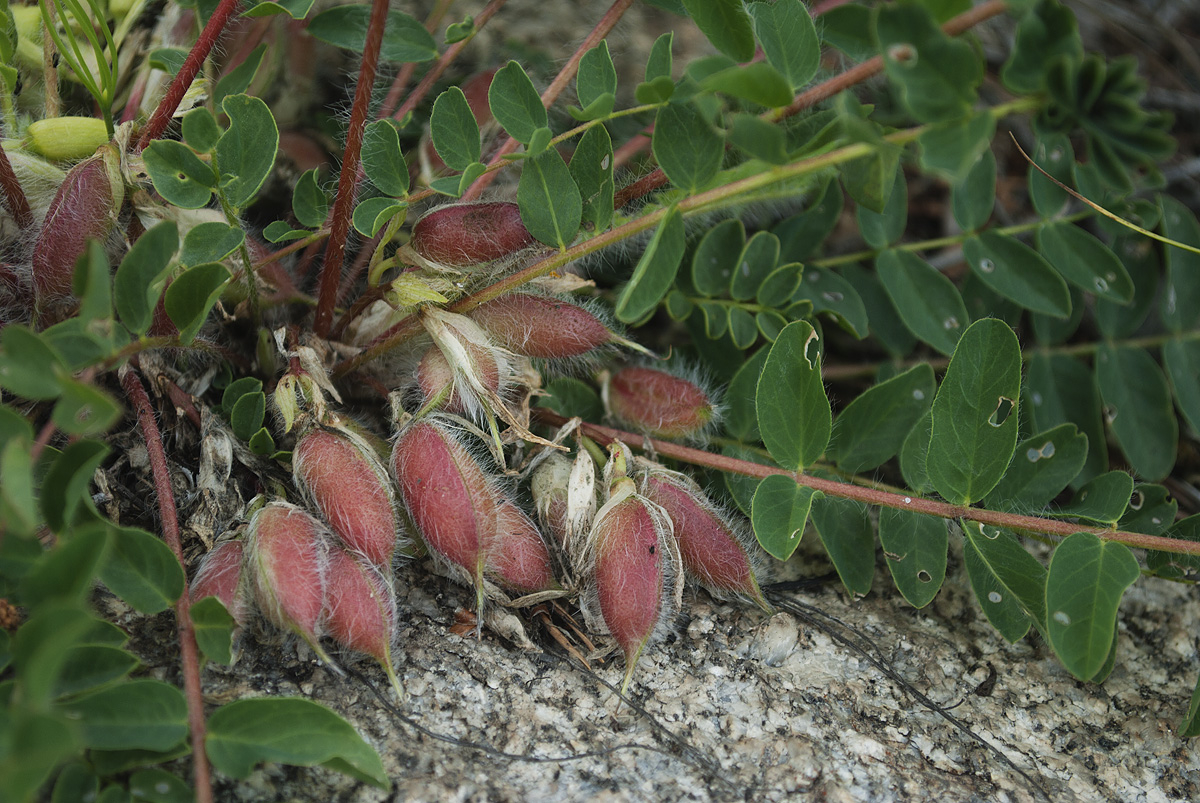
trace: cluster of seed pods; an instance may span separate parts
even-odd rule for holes
[[[279,384],[276,401],[286,426],[298,432],[291,459],[295,486],[305,507],[281,500],[267,503],[253,513],[242,540],[223,542],[204,559],[194,583],[192,597],[219,596],[240,624],[255,604],[268,620],[303,637],[324,658],[321,637],[378,659],[399,691],[393,660],[397,629],[394,565],[398,555],[423,550],[445,574],[474,590],[479,623],[488,600],[515,605],[548,597],[577,596],[590,629],[610,635],[625,657],[627,687],[640,654],[674,621],[687,577],[720,597],[736,596],[769,609],[756,580],[757,554],[747,526],[716,506],[689,477],[634,457],[622,444],[612,446],[601,477],[581,437],[573,454],[530,433],[515,399],[536,389],[539,370],[594,370],[597,351],[634,345],[613,331],[600,314],[571,300],[522,290],[488,301],[463,314],[424,307],[421,320],[431,340],[402,392],[392,395],[397,427],[391,444],[373,442],[325,407],[318,382],[293,370]],[[629,428],[656,437],[693,438],[713,421],[716,407],[710,393],[689,379],[651,365],[633,364],[597,376],[610,417]],[[492,203],[443,207],[416,223],[410,245],[428,261],[460,267],[529,245],[525,237],[511,234],[515,205]],[[508,468],[496,418],[509,424],[509,434],[545,447],[527,464],[528,492]],[[523,497],[532,497],[534,515],[526,512]],[[416,550],[409,546],[409,530],[420,541]],[[481,255],[480,242],[497,249]]]

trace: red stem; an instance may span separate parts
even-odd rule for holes
[[[616,0],[542,94],[540,100],[548,109],[574,78],[583,55],[605,38],[632,4],[633,0]],[[464,202],[476,199],[495,179],[497,173],[486,173],[478,178],[461,197]],[[515,151],[520,143],[510,136],[492,157],[489,167],[504,161],[505,156]]]
[[[0,147],[0,188],[3,192],[5,204],[21,229],[28,228],[33,222],[30,206],[5,151]]]
[[[175,606],[178,625],[185,693],[187,704],[192,750],[195,796],[198,803],[213,803],[210,768],[205,749],[205,723],[199,671],[199,655],[189,609],[189,595],[185,573],[183,592]],[[184,563],[175,504],[169,472],[161,437],[150,401],[145,389],[134,370],[130,368],[123,371],[121,378],[122,385],[136,412],[147,450],[155,486],[164,539],[182,567]]]
[[[184,96],[239,4],[240,0],[221,0],[204,28],[150,119],[142,130],[135,149],[138,153],[165,131]]]
[[[583,422],[580,427],[585,434],[605,445],[618,440],[636,449],[648,444],[658,454],[694,465],[760,478],[777,475],[789,477],[802,486],[821,491],[827,495],[859,501],[867,504],[910,511],[948,519],[966,519],[1007,529],[1024,530],[1066,537],[1077,532],[1090,532],[1104,540],[1122,543],[1128,546],[1181,554],[1200,555],[1200,542],[1196,542],[1084,525],[1055,519],[1047,519],[950,504],[916,496],[891,493],[873,488],[834,481],[716,454],[603,426]],[[538,419],[551,426],[562,426],[568,419],[542,408],[536,408],[534,412]]]
[[[388,0],[373,0],[366,41],[347,136],[337,194],[333,210],[328,245],[320,278],[320,287],[314,329],[315,333],[324,339],[329,333],[350,226],[361,147],[370,104],[389,5]]]
[[[401,68],[393,82],[378,112],[378,119],[390,116],[395,109],[402,93],[415,72],[416,62],[406,62]],[[438,26],[449,10],[453,0],[441,0],[431,11],[426,21],[425,27],[431,34],[435,33]]]

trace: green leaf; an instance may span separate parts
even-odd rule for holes
[[[233,406],[230,412],[230,421],[235,435],[240,439],[247,440],[251,437],[262,427],[265,415],[265,394],[258,392],[256,393],[247,393],[239,398]]]
[[[782,466],[791,470],[799,471],[812,464],[825,450],[830,438],[832,423],[831,410],[822,381],[820,359],[821,338],[810,324],[804,321],[796,321],[787,326],[772,345],[757,385],[756,404],[758,423],[765,444],[772,457]]]
[[[1196,687],[1192,696],[1188,711],[1178,728],[1178,735],[1182,738],[1191,738],[1200,735],[1200,678],[1198,678]]]
[[[518,187],[518,202],[522,220],[532,236],[544,243],[564,249],[574,240],[582,219],[582,200],[580,192],[567,166],[556,149],[550,149],[535,157],[524,161]]]
[[[434,104],[430,120],[431,138],[437,153],[451,170],[464,171],[470,164],[480,161],[482,152],[479,127],[464,93],[459,87],[451,87],[438,96]]]
[[[725,304],[699,302],[697,305],[703,315],[705,324],[705,334],[711,340],[717,340],[723,337],[727,333],[729,326],[729,306]]]
[[[444,44],[449,45],[464,41],[474,34],[477,30],[474,18],[468,14],[462,22],[452,23],[446,27]]]
[[[393,10],[388,13],[380,57],[386,61],[402,63],[428,61],[438,56],[437,44],[423,24],[408,14]],[[327,43],[361,53],[364,49],[371,8],[366,5],[344,5],[331,8],[318,14],[308,22],[306,29],[309,34]]]
[[[190,147],[201,153],[211,152],[222,134],[222,130],[213,114],[205,107],[197,107],[184,115],[182,125],[182,133],[184,139]]]
[[[53,792],[50,798],[50,803],[77,803],[77,801],[94,801],[97,795],[99,784],[99,777],[81,762],[76,761],[66,765],[61,771],[55,782]]]
[[[329,212],[331,201],[330,195],[320,184],[318,180],[318,168],[314,168],[304,172],[298,180],[293,191],[292,204],[293,212],[301,225],[314,228],[322,226]]]
[[[882,212],[876,212],[862,206],[856,207],[856,216],[861,236],[870,248],[878,250],[885,249],[900,239],[906,229],[908,213],[907,204],[908,193],[902,171],[898,171],[895,179],[895,183]]]
[[[644,74],[644,81],[648,83],[660,78],[671,79],[673,69],[672,64],[672,55],[673,31],[668,31],[657,38],[652,46],[648,57]]]
[[[1134,289],[1132,281],[1123,264],[1111,250],[1092,235],[1071,223],[1061,222],[1047,225],[1038,230],[1037,237],[1039,249],[1054,268],[1068,281],[1088,292],[1122,303],[1128,303],[1133,297]]]
[[[905,326],[916,336],[944,354],[952,354],[968,320],[968,315],[961,296],[951,281],[939,271],[912,253],[905,251],[888,250],[880,253],[876,260],[876,272]]]
[[[248,206],[264,183],[273,168],[279,141],[279,133],[274,119],[268,107],[261,99],[244,95],[232,95],[224,99],[222,108],[231,121],[229,127],[218,142],[215,149],[216,163],[220,173],[222,189],[227,203],[238,209]],[[349,6],[344,8],[366,8],[362,6]]]
[[[1018,426],[1017,408],[1021,384],[1021,353],[1017,338],[1006,324],[994,319],[983,319],[970,325],[955,349],[932,407],[933,420],[928,461],[929,478],[937,492],[953,504],[968,505],[984,497],[1002,478],[1014,452]]]
[[[547,113],[538,93],[522,66],[515,61],[511,61],[495,73],[488,92],[489,104],[493,115],[508,134],[521,143],[528,145],[537,129],[548,127]]]
[[[867,311],[870,332],[874,334],[887,351],[895,357],[901,357],[909,353],[917,343],[917,339],[904,324],[877,274],[857,264],[850,264],[842,268],[842,276],[853,285]]]
[[[179,330],[181,343],[186,344],[193,340],[225,287],[232,279],[232,273],[223,265],[217,262],[195,265],[176,278],[167,289],[164,301],[167,314]]]
[[[986,617],[1008,642],[1014,643],[1025,635],[1032,623],[1043,631],[1045,626],[1046,569],[1021,546],[1010,531],[972,521],[963,521],[965,563],[972,588]]]
[[[713,180],[719,171],[724,155],[724,144],[722,138],[692,103],[664,105],[658,112],[652,139],[652,151],[660,167],[674,185],[692,195]]]
[[[10,745],[20,745],[19,749],[8,749],[0,758],[0,798],[16,801],[32,799],[39,788],[43,786],[57,767],[78,750],[74,728],[61,716],[44,714],[21,708],[17,708],[4,717],[3,725],[5,740]]]
[[[590,231],[601,232],[607,229],[613,217],[615,191],[613,153],[610,136],[603,126],[598,125],[591,128],[581,137],[568,165],[570,173],[578,188],[582,201],[581,225]]]
[[[1044,431],[1065,423],[1073,423],[1088,438],[1089,448],[1085,466],[1071,487],[1077,488],[1108,469],[1106,442],[1101,414],[1101,403],[1093,372],[1077,359],[1061,354],[1035,353],[1030,360],[1025,390],[1025,409],[1029,414],[1034,431]]]
[[[140,529],[114,526],[110,528],[109,548],[99,573],[100,578],[110,590],[138,611],[149,615],[167,610],[183,593],[185,578],[183,570],[170,548],[158,538]]]
[[[1051,218],[1059,214],[1070,197],[1067,191],[1043,174],[1043,169],[1054,179],[1068,186],[1074,185],[1074,153],[1069,139],[1064,133],[1049,133],[1038,138],[1033,153],[1034,164],[1029,165],[1027,184],[1031,202],[1039,215],[1044,218]]]
[[[75,604],[50,603],[34,611],[18,630],[13,641],[13,663],[23,704],[36,709],[45,709],[50,702],[53,689],[64,669],[71,650],[91,626],[94,620]]]
[[[985,503],[988,508],[999,510],[1034,511],[1049,503],[1078,476],[1086,461],[1088,449],[1088,439],[1074,424],[1065,423],[1021,442],[1017,446],[1013,460],[1004,476],[986,498]]]
[[[1148,238],[1124,232],[1113,239],[1112,248],[1125,266],[1134,284],[1134,295],[1132,303],[1124,304],[1102,298],[1096,299],[1093,311],[1096,324],[1107,339],[1117,340],[1132,337],[1146,321],[1158,296],[1160,270],[1156,245]]]
[[[94,239],[89,239],[85,250],[76,263],[72,286],[73,291],[80,299],[78,318],[88,323],[104,320],[106,327],[113,316],[111,278],[111,269],[102,244]]]
[[[996,201],[996,161],[993,153],[989,147],[981,153],[962,180],[954,184],[952,191],[952,208],[956,221],[964,231],[975,231],[983,227],[991,217]]]
[[[195,266],[204,263],[221,261],[238,249],[245,240],[245,231],[240,227],[231,225],[218,221],[211,221],[198,224],[190,229],[185,235],[179,261],[184,265]]]
[[[456,198],[461,196],[474,181],[486,171],[486,166],[479,162],[475,162],[468,165],[465,171],[460,175],[454,175],[433,180],[428,186],[436,192]]]
[[[780,245],[778,238],[769,232],[758,232],[747,241],[734,265],[730,286],[730,295],[737,300],[747,301],[755,298],[758,290],[768,276],[775,270],[778,260]]]
[[[877,6],[875,21],[876,36],[886,75],[899,88],[902,99],[917,120],[928,123],[956,120],[967,115],[976,100],[976,88],[983,76],[981,59],[967,42],[952,38],[938,27],[928,10],[912,4]]]
[[[197,644],[207,659],[223,665],[231,665],[233,660],[231,648],[233,632],[237,624],[218,598],[206,597],[190,605],[190,613],[194,628]]]
[[[810,268],[804,271],[800,283],[792,297],[793,301],[811,300],[813,313],[829,315],[844,330],[861,340],[868,335],[868,315],[864,304],[855,287],[847,280],[831,270]]]
[[[362,146],[362,163],[364,171],[373,184],[386,195],[398,198],[406,196],[409,188],[409,171],[401,150],[396,124],[389,118],[373,122],[366,126]]]
[[[703,91],[721,93],[762,106],[773,108],[785,106],[791,102],[793,97],[789,81],[769,63],[755,62],[744,66],[733,66],[709,75],[699,82]]]
[[[123,649],[106,645],[80,645],[72,648],[64,666],[64,670],[57,680],[53,693],[55,697],[61,697],[98,688],[124,677],[138,667],[139,661],[137,657]]]
[[[34,493],[33,465],[28,441],[12,438],[0,450],[0,520],[4,521],[8,531],[20,538],[26,538],[33,535],[41,521],[38,509],[38,501]],[[31,548],[40,555],[40,548],[31,540]],[[16,539],[9,539],[9,544],[14,543]]]
[[[1093,478],[1080,489],[1070,504],[1046,514],[1058,518],[1080,518],[1104,524],[1114,524],[1118,522],[1126,510],[1131,498],[1134,486],[1134,479],[1124,471],[1110,471]]]
[[[776,308],[790,307],[793,302],[802,298],[797,298],[797,294],[800,288],[803,271],[803,267],[796,263],[790,263],[778,267],[769,274],[759,286],[755,294],[755,301],[763,307]],[[763,312],[770,313],[775,311],[768,309]]]
[[[179,247],[177,224],[173,221],[163,221],[145,232],[132,246],[117,268],[114,279],[114,299],[116,311],[122,322],[135,334],[142,335],[150,328],[154,309],[166,283],[172,260]]]
[[[192,788],[180,778],[162,769],[152,768],[134,773],[129,780],[129,792],[134,801],[145,801],[149,803],[192,803],[194,796]]]
[[[879,515],[879,536],[889,570],[902,596],[916,608],[922,608],[933,600],[943,584],[946,572],[948,549],[948,527],[944,519],[892,508],[881,508]]]
[[[787,150],[787,137],[781,128],[751,114],[739,113],[734,116],[729,132],[729,141],[752,157],[774,165],[784,165],[790,160]]]
[[[822,495],[813,501],[811,512],[812,522],[843,584],[852,595],[862,596],[870,591],[875,569],[875,554],[873,530],[866,506],[856,501]]]
[[[692,281],[698,291],[705,296],[716,297],[724,295],[732,282],[733,272],[746,243],[744,224],[738,218],[730,218],[722,221],[713,226],[705,233],[693,254],[692,263]]]
[[[576,81],[577,96],[581,106],[587,108],[608,96],[615,96],[617,89],[617,74],[606,41],[602,40],[599,44],[585,52],[580,61]]]
[[[241,15],[248,17],[261,17],[284,13],[296,20],[301,20],[306,17],[314,4],[316,0],[269,0],[265,2],[258,2]]]
[[[787,476],[772,475],[762,479],[754,493],[751,509],[751,520],[757,540],[768,553],[779,560],[787,560],[799,545],[813,500],[825,496],[820,492],[799,485]]]
[[[191,748],[186,738],[165,749],[139,750],[90,750],[89,760],[99,774],[108,776],[138,768],[159,764],[190,754]],[[129,801],[128,796],[123,801]]]
[[[221,408],[227,415],[231,414],[235,406],[242,396],[261,392],[263,387],[262,380],[252,376],[246,376],[233,381],[224,388],[221,403]],[[262,422],[260,421],[252,425],[256,427]]]
[[[1076,18],[1073,12],[1059,4],[1058,0],[1042,0],[1022,16],[1017,27],[1015,43],[1008,60],[1001,71],[1001,79],[1008,88],[1022,94],[1033,93],[1045,88],[1047,74],[1050,66],[1057,58],[1065,56],[1069,61],[1077,61],[1083,57],[1082,43],[1078,34]]]
[[[931,125],[918,138],[921,155],[921,164],[926,170],[940,174],[950,181],[959,181],[969,174],[983,153],[988,150],[995,130],[995,118],[989,111],[985,110],[962,119],[947,121]]]
[[[80,504],[90,504],[89,488],[94,473],[109,452],[109,447],[99,441],[87,440],[78,440],[63,449],[48,470],[43,481],[40,502],[42,512],[49,527],[56,532],[60,532],[73,521]]]
[[[808,9],[798,0],[778,0],[773,3],[758,2],[747,6],[753,21],[753,28],[769,63],[787,78],[793,89],[798,89],[808,84],[815,76],[819,67],[820,53],[820,44],[816,30]]]
[[[161,70],[173,77],[179,71],[187,57],[187,50],[176,47],[160,47],[152,49],[147,60],[151,67]],[[11,82],[6,81],[11,88]]]
[[[58,706],[69,718],[76,720],[84,745],[89,748],[110,750],[123,749],[153,749],[180,741],[187,733],[187,711],[183,693],[174,686],[157,680],[140,679],[129,681],[76,698]]]
[[[258,763],[266,761],[303,766],[324,766],[347,774],[381,789],[389,788],[387,776],[377,753],[343,718],[317,703],[297,698],[259,698],[237,700],[218,709],[209,719],[206,746],[209,757],[216,769],[236,779],[246,779]]]
[[[188,209],[197,209],[207,205],[217,184],[217,178],[212,167],[204,162],[188,147],[180,142],[169,140],[153,140],[142,152],[143,162],[157,192],[170,204]]]
[[[261,64],[262,60],[267,48],[266,44],[260,44],[239,64],[220,78],[213,92],[213,107],[222,109],[222,103],[226,97],[244,93],[249,89]],[[206,151],[212,147],[200,147],[198,143],[187,138],[190,145]],[[310,7],[315,0],[300,0]],[[304,15],[296,18],[301,19]]]
[[[738,62],[749,62],[754,56],[755,48],[754,33],[749,16],[743,6],[741,0],[683,0],[683,4],[689,15],[703,34],[718,50]]]
[[[725,414],[723,420],[726,432],[732,437],[743,442],[755,442],[760,440],[755,402],[757,384],[770,349],[763,348],[758,350],[740,366],[729,384],[724,397]]]
[[[936,388],[933,371],[928,364],[922,363],[871,388],[854,399],[837,417],[827,454],[842,470],[854,475],[875,469],[898,453],[910,431],[925,415],[932,405]]]
[[[591,386],[578,379],[566,377],[553,380],[546,385],[546,395],[538,400],[538,406],[552,409],[567,418],[579,417],[586,421],[598,421],[604,418],[604,409],[600,397]]]
[[[121,405],[107,393],[91,385],[73,380],[63,380],[62,386],[63,392],[52,410],[52,421],[66,434],[77,436],[99,435],[105,432],[118,421],[123,411]]]
[[[830,181],[825,184],[821,192],[805,211],[777,223],[771,230],[781,241],[781,262],[802,262],[810,257],[833,230],[841,216],[844,202],[841,190],[837,183]]]
[[[1119,347],[1105,343],[1100,346],[1096,356],[1096,378],[1105,406],[1105,415],[1118,443],[1136,472],[1149,481],[1161,480],[1169,474],[1175,463],[1178,438],[1178,426],[1171,400],[1170,390],[1162,371],[1145,349],[1123,346]]]
[[[963,254],[970,268],[983,283],[999,294],[1032,311],[1059,318],[1068,318],[1071,311],[1071,298],[1069,289],[1060,274],[1034,250],[1012,237],[993,231],[985,231],[963,242]]]
[[[57,545],[39,558],[29,572],[22,578],[18,587],[20,604],[35,609],[49,601],[58,600],[78,604],[93,588],[96,569],[102,558],[107,544],[105,529],[98,527],[90,527],[74,533],[69,540],[60,539]]]
[[[1112,644],[1118,606],[1124,590],[1139,577],[1139,566],[1131,551],[1123,544],[1102,541],[1096,534],[1080,532],[1070,536],[1058,546],[1051,559],[1046,585],[1047,632],[1048,640],[1065,667],[1080,680],[1089,680],[1096,676],[1104,666]]]
[[[647,245],[630,280],[622,290],[615,305],[615,314],[618,320],[625,323],[632,323],[640,320],[655,309],[672,285],[686,247],[685,231],[682,216],[676,208],[671,208]]]
[[[1163,322],[1169,331],[1176,333],[1197,328],[1200,324],[1200,255],[1174,246],[1165,246],[1166,279],[1162,307]],[[1200,224],[1193,213],[1177,200],[1160,194],[1159,203],[1162,209],[1162,222],[1163,234],[1168,238],[1194,246],[1200,246]]]
[[[874,41],[871,8],[857,4],[849,4],[831,8],[822,15],[822,42],[836,48],[854,61],[865,61],[878,54]]]
[[[293,229],[284,221],[276,220],[267,225],[263,230],[262,235],[268,242],[276,243],[308,237],[314,233],[305,229]]]
[[[1178,407],[1193,434],[1200,433],[1200,342],[1192,339],[1175,338],[1163,344],[1163,362]]]
[[[407,204],[387,196],[377,196],[360,202],[355,208],[352,218],[355,229],[365,237],[373,237],[398,214],[404,212],[407,208]]]
[[[272,456],[277,451],[275,442],[270,432],[266,427],[262,427],[248,439],[247,443],[248,447],[252,453],[260,456],[267,457]]]

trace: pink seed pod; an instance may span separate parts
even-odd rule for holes
[[[124,200],[124,185],[120,170],[120,153],[110,144],[101,147],[96,154],[78,163],[69,171],[50,204],[32,250],[32,268],[36,318],[46,323],[56,315],[49,308],[72,296],[72,282],[75,263],[84,252],[89,237],[104,241],[115,224]]]
[[[267,618],[280,627],[293,630],[302,636],[323,660],[329,661],[319,644],[325,594],[330,534],[325,525],[303,510],[290,503],[275,501],[258,510],[251,519],[247,531],[247,565],[251,570],[258,603]]]
[[[548,359],[563,359],[577,357],[613,342],[628,342],[617,336],[596,316],[582,307],[556,298],[525,293],[511,293],[486,302],[469,313],[469,317],[478,323],[503,346],[514,353],[533,358]]]
[[[371,562],[342,547],[334,546],[329,550],[324,617],[327,634],[342,646],[374,657],[383,667],[399,696],[404,696],[392,662],[392,647],[396,637],[397,616],[395,594],[388,578]]]
[[[485,570],[488,577],[505,589],[525,594],[554,589],[558,586],[553,573],[550,554],[538,528],[517,506],[507,499],[501,499],[497,507],[496,535],[487,552]]]
[[[381,569],[389,570],[401,536],[396,514],[396,501],[387,472],[369,445],[359,437],[347,431],[313,427],[297,440],[292,457],[294,479],[297,485],[328,522],[333,530],[349,548],[359,552]]]
[[[489,478],[468,451],[451,433],[446,425],[435,418],[416,419],[399,433],[393,447],[391,466],[404,504],[422,539],[432,554],[457,570],[461,578],[476,588],[478,602],[482,602],[482,581],[486,555],[495,535],[498,503]]]
[[[244,549],[244,543],[240,540],[230,540],[219,543],[205,555],[189,588],[189,596],[192,603],[209,596],[218,597],[239,627],[245,624],[248,612],[246,591],[241,581]]]
[[[639,366],[628,366],[607,378],[602,387],[602,397],[609,414],[629,428],[657,437],[672,439],[698,437],[716,419],[716,407],[712,396],[695,382],[661,370]]]
[[[425,308],[422,315],[422,324],[433,339],[441,359],[427,352],[417,372],[417,380],[427,404],[435,403],[439,397],[448,394],[449,412],[459,412],[480,421],[490,413],[507,417],[502,395],[508,388],[513,372],[512,355],[495,344],[487,333],[468,317],[434,308]]]
[[[409,247],[419,256],[431,263],[450,268],[462,268],[499,259],[531,246],[536,242],[522,223],[517,204],[508,202],[488,202],[480,203],[445,205],[432,210],[413,225]]]
[[[669,625],[677,612],[681,601],[680,560],[678,549],[671,534],[671,521],[663,509],[637,493],[633,482],[626,477],[614,482],[610,499],[598,512],[589,537],[585,561],[591,563],[588,575],[594,583],[594,600],[587,605],[597,607],[605,625],[625,655],[626,671],[621,693],[626,691],[639,658],[646,646]]]
[[[457,415],[471,415],[461,396],[455,391],[455,372],[439,347],[435,345],[428,350],[418,365],[416,375],[418,385],[426,404],[434,404],[446,412]],[[501,389],[500,365],[487,350],[466,343],[463,347],[471,357],[471,363],[478,372],[478,379],[482,385],[498,395]]]
[[[738,527],[716,507],[693,480],[685,475],[655,466],[642,476],[641,493],[666,511],[673,523],[673,530],[685,571],[705,588],[718,597],[737,595],[750,599],[766,611],[773,610],[761,592],[756,576],[752,537],[744,527]]]

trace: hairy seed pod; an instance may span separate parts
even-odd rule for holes
[[[413,227],[409,245],[416,254],[432,263],[452,268],[462,268],[499,259],[533,245],[535,241],[522,222],[517,204],[508,202],[479,203],[447,205],[436,208],[417,221]]]
[[[245,589],[241,581],[244,549],[244,543],[240,540],[230,540],[219,543],[205,555],[189,588],[189,596],[192,603],[209,596],[217,597],[240,627],[245,623],[248,611]]]
[[[57,161],[76,160],[89,156],[110,139],[105,122],[100,118],[65,116],[39,120],[29,123],[25,132],[27,144],[30,150],[48,159]]]
[[[422,539],[432,554],[464,573],[480,595],[487,552],[494,537],[497,518],[497,499],[488,477],[476,461],[444,424],[434,419],[426,418],[414,421],[399,434],[393,447],[391,466],[405,506]]]
[[[530,486],[536,512],[543,529],[561,547],[566,543],[568,531],[568,488],[572,466],[572,461],[561,453],[553,452],[532,473]]]
[[[722,514],[695,482],[685,475],[656,467],[646,472],[641,483],[642,494],[665,510],[672,520],[674,533],[685,571],[716,596],[739,595],[750,599],[769,613],[772,609],[761,592],[752,560],[752,538],[743,527],[738,529],[728,517]]]
[[[620,340],[600,319],[582,307],[556,298],[525,293],[511,293],[486,302],[470,312],[468,316],[477,322],[508,350],[526,357],[545,359],[561,359],[581,356],[592,350]]]
[[[457,415],[471,415],[463,401],[464,397],[473,399],[474,395],[460,394],[455,390],[455,372],[441,349],[435,345],[428,350],[418,365],[416,375],[418,386],[427,405],[441,399],[438,407],[446,412]],[[487,350],[466,343],[462,346],[471,356],[471,364],[476,368],[479,381],[494,393],[499,393],[501,381],[499,364]]]
[[[381,569],[389,570],[400,538],[400,527],[396,515],[396,502],[388,474],[369,445],[359,437],[347,431],[313,427],[297,440],[292,456],[293,474],[296,483],[328,522],[333,530],[349,548],[360,553]]]
[[[422,325],[434,340],[435,350],[441,353],[441,359],[427,352],[417,373],[418,384],[429,404],[444,395],[450,398],[448,412],[460,412],[479,421],[489,413],[503,413],[501,394],[505,391],[513,374],[512,355],[496,345],[480,326],[465,316],[429,307],[422,313]]]
[[[520,593],[531,593],[553,589],[558,585],[554,578],[549,551],[536,525],[515,505],[507,499],[501,499],[497,507],[496,535],[487,553],[485,569],[488,577],[505,589]]]
[[[397,617],[395,594],[389,580],[374,564],[339,546],[333,546],[329,552],[324,618],[327,634],[342,646],[374,657],[383,667],[398,694],[404,697],[392,661],[392,647],[396,637]]]
[[[329,532],[321,522],[303,510],[289,503],[276,501],[266,505],[255,513],[248,526],[246,543],[248,566],[252,571],[256,595],[261,609],[270,621],[281,627],[294,630],[304,638],[323,659],[328,660],[319,646],[328,560]]]
[[[591,566],[590,577],[594,584],[595,603],[609,632],[623,651],[626,662],[626,673],[621,691],[625,692],[642,651],[673,618],[678,610],[682,588],[679,581],[680,557],[671,532],[671,522],[664,510],[636,492],[633,482],[626,477],[615,481],[608,501],[597,514],[587,543]]]
[[[120,155],[112,145],[102,147],[95,155],[77,164],[69,171],[49,207],[34,245],[32,263],[36,317],[44,318],[49,307],[56,302],[71,296],[74,267],[77,259],[84,253],[89,237],[104,241],[116,222],[124,197],[124,186],[120,171]]]
[[[668,438],[684,438],[698,435],[714,420],[716,413],[714,401],[705,390],[693,382],[665,371],[639,366],[630,366],[617,371],[603,384],[602,394],[606,408],[613,417],[628,427],[655,437]]]

